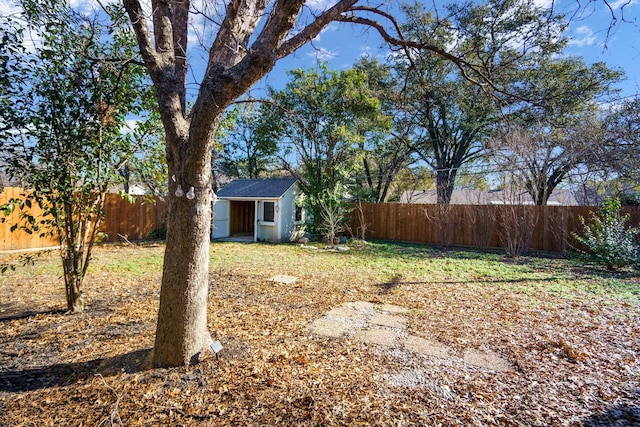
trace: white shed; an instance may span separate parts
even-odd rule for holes
[[[231,181],[217,193],[217,200],[212,208],[214,213],[212,239],[239,237],[254,241],[283,242],[296,241],[304,234],[304,212],[301,206],[296,206],[296,199],[299,193],[299,187],[296,178],[275,178],[271,179],[239,179]]]

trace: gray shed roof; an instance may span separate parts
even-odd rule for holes
[[[237,179],[232,181],[219,190],[217,194],[218,198],[246,198],[250,199],[263,198],[279,198],[298,180],[292,177],[290,178],[252,179]]]

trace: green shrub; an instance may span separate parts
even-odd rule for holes
[[[640,192],[634,192],[632,193],[624,193],[620,195],[621,205],[624,206],[640,206]]]
[[[348,221],[347,216],[349,212],[349,207],[345,202],[341,191],[338,189],[332,192],[328,190],[324,190],[317,199],[317,205],[319,209],[321,221],[319,225],[318,229],[324,236],[329,244],[334,244],[339,233],[343,232]]]
[[[620,211],[621,205],[620,199],[607,198],[596,214],[591,212],[588,224],[583,217],[579,217],[583,228],[582,235],[573,234],[574,239],[588,247],[596,261],[607,266],[608,269],[615,269],[640,263],[640,247],[636,239],[640,229],[632,227],[625,227],[630,215],[621,215]]]

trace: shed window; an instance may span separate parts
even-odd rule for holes
[[[265,222],[269,222],[274,223],[275,221],[275,202],[263,202],[263,221]]]
[[[302,222],[303,220],[303,210],[302,206],[297,206],[296,204],[295,209],[295,222]]]

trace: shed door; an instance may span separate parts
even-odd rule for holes
[[[255,210],[255,201],[231,201],[230,206],[230,235],[254,235]]]

